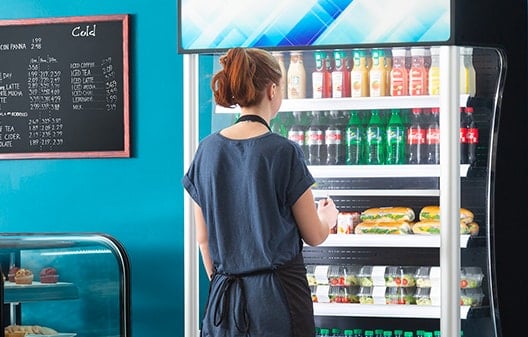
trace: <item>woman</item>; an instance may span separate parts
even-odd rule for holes
[[[314,336],[313,306],[302,253],[303,242],[314,247],[326,240],[330,228],[336,224],[338,211],[331,199],[319,200],[316,207],[311,189],[314,179],[306,166],[301,148],[295,143],[270,131],[269,123],[277,114],[281,104],[284,81],[278,62],[269,52],[255,48],[233,48],[220,58],[222,69],[213,76],[211,85],[216,103],[225,107],[241,106],[240,117],[235,124],[210,135],[201,141],[190,168],[181,182],[194,201],[197,237],[205,269],[211,280],[207,304],[201,330],[202,336],[303,337]]]

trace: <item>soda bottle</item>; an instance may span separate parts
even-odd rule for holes
[[[426,130],[422,123],[422,109],[418,108],[413,108],[411,112],[411,118],[410,125],[407,131],[407,164],[425,164],[425,144]]]
[[[353,330],[351,329],[345,329],[343,335],[346,337],[352,337],[353,335]]]
[[[411,57],[412,59],[410,72],[409,77],[409,95],[414,96],[424,95],[428,95],[428,70],[425,63],[425,48],[416,47],[411,49]]]
[[[386,337],[392,337],[393,335],[393,334],[392,330],[386,330],[383,332],[383,336]]]
[[[413,337],[414,335],[413,331],[404,331],[404,337]]]
[[[330,335],[330,330],[326,328],[322,328],[321,327],[319,336],[322,337],[329,337]]]
[[[473,164],[476,160],[476,149],[478,142],[479,135],[478,134],[478,129],[475,122],[473,114],[475,108],[471,107],[466,107],[465,109],[461,108],[462,112],[461,129],[460,135],[461,151],[460,156],[461,164]]]
[[[288,99],[293,99],[306,98],[306,71],[304,65],[302,52],[296,51],[292,51],[290,54],[290,62],[287,73],[287,89]]]
[[[381,165],[385,163],[385,129],[380,117],[379,110],[372,110],[370,119],[365,131],[366,135],[366,147],[365,160],[366,164],[371,165]]]
[[[339,337],[344,336],[341,333],[341,329],[337,328],[332,328],[331,331],[330,336],[335,337]]]
[[[293,122],[288,132],[287,138],[300,145],[304,153],[306,160],[308,156],[305,140],[305,132],[306,126],[303,122],[303,118],[302,117],[305,112],[295,111],[293,113]]]
[[[383,329],[375,329],[375,337],[383,337]]]
[[[334,50],[334,69],[332,73],[332,97],[335,98],[350,97],[351,93],[350,87],[351,83],[350,76],[350,61],[346,54],[344,50]]]
[[[369,76],[368,63],[367,56],[365,50],[358,50],[353,50],[353,67],[351,71],[351,97],[369,97]]]
[[[390,96],[408,96],[409,83],[408,70],[406,67],[406,48],[394,48],[392,51],[393,58],[392,67],[390,74]]]
[[[403,332],[403,330],[397,329],[395,330],[394,331],[394,337],[404,337]]]
[[[325,131],[325,140],[327,157],[326,162],[327,165],[341,165],[345,163],[346,154],[345,153],[345,146],[344,142],[343,131],[340,125],[339,115],[339,111],[332,110],[329,114],[328,125]]]
[[[357,110],[353,110],[350,112],[350,116],[348,124],[346,128],[346,165],[356,165],[363,164],[363,156],[364,152],[363,148],[364,140],[364,129]]]
[[[429,119],[429,123],[426,132],[427,164],[440,164],[440,138],[439,115],[439,108],[434,106],[431,110]]]
[[[324,121],[322,116],[323,112],[321,111],[313,111],[312,113],[313,115],[311,123],[305,133],[305,140],[307,148],[308,156],[308,165],[320,165],[326,163],[326,157],[324,139]]]
[[[332,79],[331,66],[330,59],[327,53],[323,51],[317,51],[314,53],[315,65],[315,70],[312,74],[313,98],[328,98],[332,97]]]
[[[363,334],[363,330],[359,328],[355,329],[354,330],[354,335],[352,336],[357,337],[364,337]]]
[[[285,125],[283,121],[283,117],[282,114],[277,114],[275,118],[273,118],[270,122],[270,127],[272,132],[279,134],[285,137],[287,137],[287,130]]]
[[[374,335],[374,331],[372,330],[365,330],[364,335],[366,337],[373,337]]]
[[[397,164],[405,164],[405,128],[401,118],[399,109],[392,109],[391,115],[387,126],[386,133],[386,142],[387,146],[386,157],[386,164],[392,165]]]

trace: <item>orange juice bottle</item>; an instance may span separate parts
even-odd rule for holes
[[[370,96],[373,97],[386,96],[388,86],[387,83],[387,70],[385,60],[385,53],[383,49],[372,49],[372,67],[369,72],[369,84]]]
[[[439,55],[439,47],[431,47],[431,65],[429,69],[429,95],[440,95],[440,78]]]
[[[351,97],[369,97],[369,71],[367,66],[368,62],[367,57],[365,50],[359,49],[353,51],[353,67],[351,73]]]

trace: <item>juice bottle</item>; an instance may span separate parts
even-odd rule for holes
[[[272,52],[272,54],[277,60],[279,64],[284,82],[283,86],[282,87],[282,97],[286,98],[287,96],[287,74],[285,66],[284,55],[282,52]]]
[[[351,73],[351,97],[369,97],[369,71],[367,66],[368,62],[367,57],[365,50],[353,50],[353,67]]]
[[[439,95],[440,91],[440,78],[439,55],[439,47],[433,47],[430,49],[431,53],[431,64],[428,75],[429,79],[429,95]]]
[[[471,96],[475,96],[476,90],[476,74],[472,59],[473,48],[461,47],[460,52],[460,58],[461,56],[460,65],[460,94],[467,94]]]
[[[306,98],[306,73],[303,61],[303,56],[301,52],[295,51],[290,52],[290,62],[287,73],[287,89],[288,87],[287,95],[288,99],[293,99]]]
[[[372,49],[372,67],[369,72],[369,88],[371,97],[375,97],[386,96],[387,91],[387,70],[385,60],[385,53],[383,49]]]
[[[330,59],[327,53],[323,51],[317,51],[314,53],[315,65],[315,69],[312,75],[313,94],[313,98],[328,98],[332,97],[332,75],[330,71],[331,68]]]
[[[410,72],[409,79],[409,92],[410,96],[428,95],[428,71],[425,64],[425,49],[420,47],[416,47],[411,49],[411,55],[412,59]]]
[[[390,96],[408,96],[409,82],[408,74],[408,70],[406,66],[406,49],[402,48],[394,48],[392,51],[392,68],[390,74]]]
[[[332,97],[335,98],[350,97],[351,93],[350,88],[351,84],[350,75],[350,62],[344,50],[334,50],[334,69],[332,73]]]

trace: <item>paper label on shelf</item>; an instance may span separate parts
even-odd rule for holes
[[[328,285],[318,285],[316,291],[317,301],[320,303],[329,303],[330,301],[329,290],[330,292],[330,286]]]
[[[371,274],[374,287],[375,286],[385,286],[385,272],[386,266],[374,266],[372,269],[372,274]]]
[[[329,266],[316,266],[314,271],[314,275],[317,282],[317,284],[328,284],[328,274]]]

